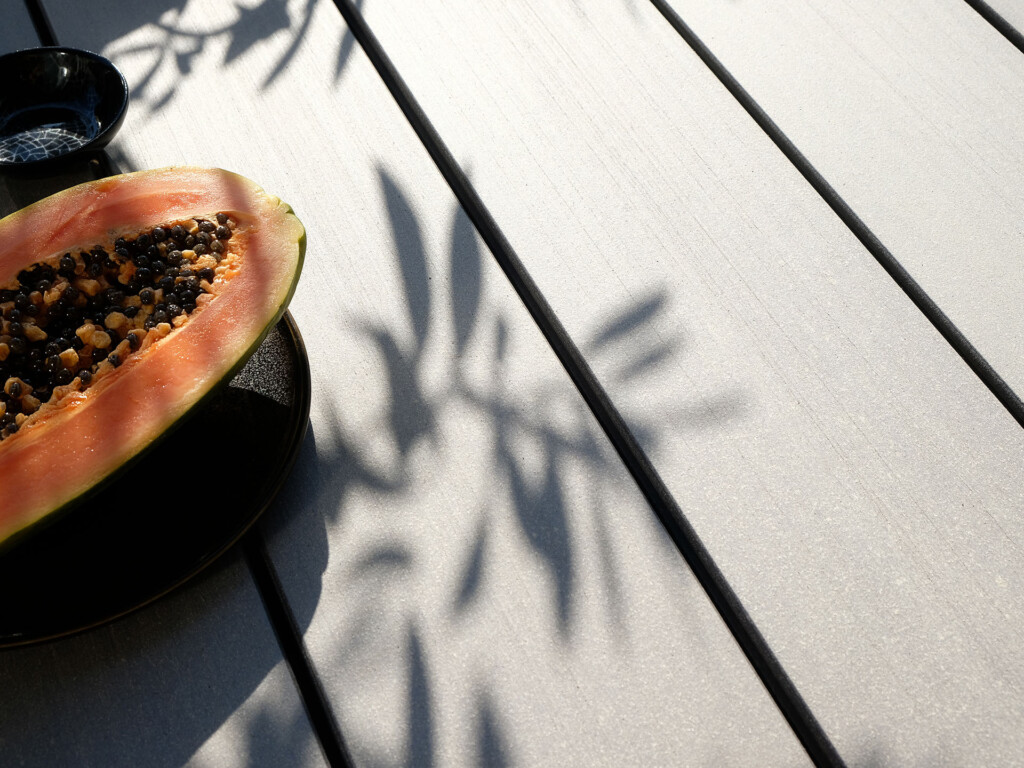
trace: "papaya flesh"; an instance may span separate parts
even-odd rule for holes
[[[231,377],[257,348],[285,310],[298,282],[305,250],[305,230],[289,206],[245,178],[219,169],[168,168],[105,178],[65,190],[0,220],[0,549],[34,526],[69,508],[130,463]],[[196,449],[202,453],[202,424],[196,424]],[[182,456],[182,467],[194,466],[194,457]]]

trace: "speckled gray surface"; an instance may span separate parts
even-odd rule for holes
[[[675,497],[843,755],[854,765],[1006,764],[1024,753],[1024,464],[1024,432],[651,3],[598,0],[575,4],[534,0],[381,0],[364,4],[368,22],[618,407]],[[859,187],[897,235],[951,277],[948,287],[973,303],[1014,367],[1022,366],[1010,327],[1021,328],[1021,215],[1020,126],[1024,59],[959,0],[812,2],[680,0],[678,7],[699,7],[719,25],[705,39],[712,50],[735,51],[758,81],[771,81],[815,146],[830,145],[847,185]],[[806,76],[804,51],[828,39]],[[910,99],[910,80],[891,73],[911,69],[919,87]],[[792,8],[790,18],[773,35],[771,21]],[[957,149],[958,125],[971,140]],[[994,234],[1009,247],[987,248]],[[951,109],[928,109],[941,96]],[[763,35],[764,51],[747,41]]]

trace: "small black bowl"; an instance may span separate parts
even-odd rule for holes
[[[129,93],[126,79],[109,60],[90,52],[66,47],[44,47],[22,50],[0,56],[0,170],[36,170],[106,146],[120,127],[126,114]]]

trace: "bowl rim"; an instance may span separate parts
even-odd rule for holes
[[[112,119],[101,130],[98,134],[85,144],[64,153],[27,161],[6,161],[0,158],[0,169],[19,169],[55,163],[92,150],[109,142],[110,134],[119,128],[126,114],[130,95],[128,83],[123,73],[108,58],[88,50],[68,46],[56,45],[23,48],[0,55],[0,67],[7,60],[16,60],[31,54],[66,53],[92,60],[115,74],[120,84],[119,93],[119,105]]]

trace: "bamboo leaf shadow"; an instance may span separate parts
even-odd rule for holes
[[[481,584],[486,548],[487,534],[486,521],[481,521],[475,540],[472,552],[461,580],[460,586],[455,602],[455,608],[457,612],[461,612],[467,608],[477,593]]]
[[[105,23],[102,29],[91,30],[87,48],[102,52],[117,62],[125,57],[152,55],[156,60],[140,77],[132,79],[132,99],[154,114],[169,105],[180,89],[187,88],[190,76],[203,74],[194,71],[195,57],[206,49],[209,42],[224,39],[227,44],[223,60],[224,67],[238,60],[260,43],[282,35],[285,47],[272,66],[267,66],[261,88],[266,89],[289,71],[289,67],[312,28],[314,12],[319,7],[315,0],[306,0],[290,14],[287,0],[264,0],[253,8],[235,2],[237,17],[230,23],[214,27],[207,24],[193,30],[182,19],[187,0],[147,0],[146,4],[125,0],[106,0],[104,4]],[[341,39],[341,49],[334,74],[335,82],[340,78],[355,47],[355,39],[347,28]],[[68,10],[57,7],[54,19],[59,33],[69,30],[73,18]],[[143,44],[130,44],[130,36],[149,25],[153,27],[159,39],[148,38]],[[156,89],[157,77],[169,68],[173,70],[172,77],[159,77],[160,83],[171,82]]]
[[[143,76],[138,81],[133,84],[132,89],[133,95],[137,98],[148,94],[151,84],[160,68],[164,60],[166,54],[165,50],[161,49],[153,63]]]
[[[665,308],[668,298],[665,292],[661,291],[636,305],[627,309],[604,325],[594,336],[586,346],[587,350],[596,352],[621,339],[637,331],[651,320]]]
[[[177,68],[182,75],[187,75],[191,73],[192,65],[192,59],[195,52],[175,52],[175,62]]]
[[[415,627],[410,627],[408,645],[409,687],[408,691],[409,703],[409,731],[406,765],[427,768],[434,765],[434,728],[429,681],[422,646]]]
[[[417,361],[402,351],[389,331],[381,328],[367,328],[366,332],[376,344],[387,368],[390,397],[388,417],[392,434],[402,456],[406,456],[415,443],[421,438],[434,435],[435,423],[433,412],[422,392],[417,375]]]
[[[174,89],[169,89],[155,101],[150,104],[149,108],[151,112],[156,112],[162,109],[171,101],[174,96]]]
[[[494,356],[496,361],[500,363],[503,362],[507,353],[509,342],[509,332],[507,324],[503,317],[499,317],[496,322],[494,338]]]
[[[276,766],[287,765],[308,749],[309,727],[303,711],[298,709],[283,716],[279,711],[272,711],[269,706],[263,705],[251,720],[246,729],[246,752],[249,756],[247,764],[248,768],[272,768]]]
[[[253,8],[239,7],[239,19],[231,26],[231,38],[224,59],[225,64],[229,64],[242,55],[257,43],[270,37],[277,32],[290,29],[290,21],[285,4],[279,0],[265,0],[261,4]]]
[[[604,509],[596,509],[592,519],[594,525],[597,553],[601,563],[601,576],[605,589],[606,601],[613,626],[620,634],[625,628],[626,624],[624,614],[625,601],[621,577],[616,562],[612,536],[605,521]]]
[[[560,632],[565,636],[571,621],[574,579],[574,552],[568,528],[565,500],[562,491],[562,484],[553,447],[549,438],[545,447],[547,458],[544,482],[539,491],[532,491],[512,454],[505,448],[500,449],[509,472],[513,501],[519,525],[531,547],[543,560],[551,572],[555,582],[556,616]]]
[[[380,178],[391,226],[391,233],[398,256],[398,264],[401,269],[402,288],[406,291],[406,304],[416,338],[418,356],[427,340],[428,327],[430,323],[430,276],[427,272],[427,256],[420,231],[420,224],[406,197],[387,171],[378,166],[377,172]]]
[[[481,295],[481,255],[474,225],[460,205],[456,210],[453,222],[451,256],[450,262],[452,314],[456,337],[456,356],[461,358],[473,332],[477,319]]]
[[[625,366],[615,374],[615,380],[623,383],[643,376],[658,367],[672,357],[676,352],[676,344],[672,342],[666,342],[645,353]]]
[[[477,723],[477,765],[481,768],[506,768],[511,764],[508,753],[507,741],[490,697],[485,693],[479,696]]]
[[[400,264],[407,307],[417,342],[417,357],[424,347],[429,330],[430,306],[430,290],[426,256],[419,223],[405,195],[384,168],[377,168],[385,198],[393,236]]]
[[[398,546],[385,546],[373,550],[364,556],[353,566],[357,575],[363,576],[373,572],[382,572],[392,576],[400,571],[409,571],[414,557],[406,548]]]

